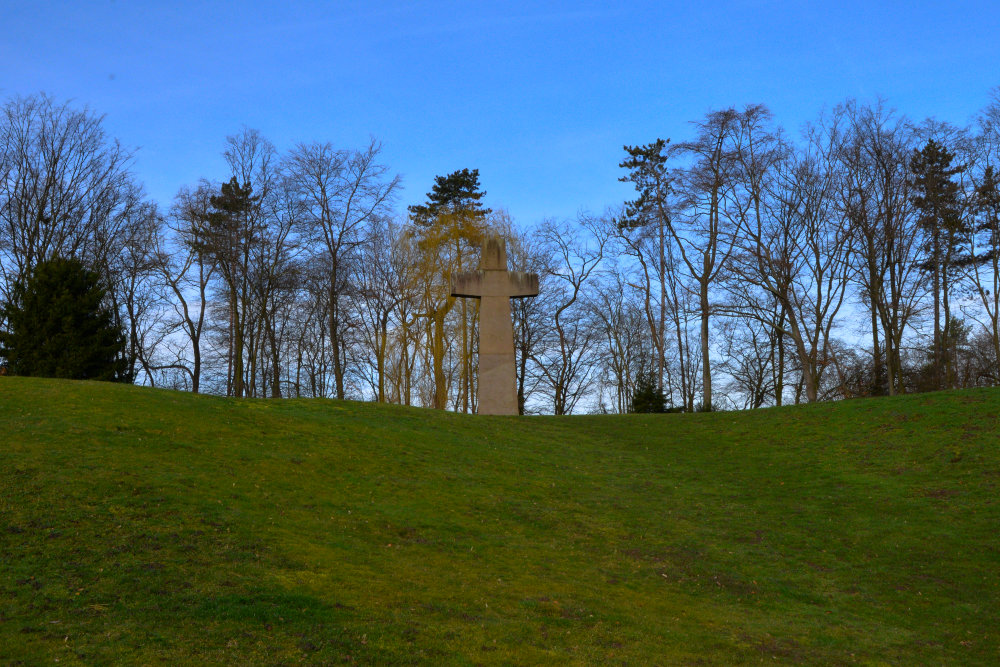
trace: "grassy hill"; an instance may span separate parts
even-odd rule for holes
[[[0,663],[175,664],[231,663],[660,664],[812,663],[817,664],[995,664],[1000,658],[1000,390],[983,390],[718,414],[515,418],[465,416],[391,406],[311,400],[235,400],[105,384],[0,377]]]

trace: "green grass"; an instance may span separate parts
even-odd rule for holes
[[[0,664],[350,663],[501,664],[996,664],[1000,659],[1000,390],[982,390],[717,414],[515,418],[466,416],[392,406],[312,400],[235,400],[105,384],[0,377]]]

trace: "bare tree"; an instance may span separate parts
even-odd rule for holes
[[[756,409],[777,401],[781,394],[780,385],[783,380],[778,368],[778,349],[777,338],[782,335],[778,327],[764,318],[754,317],[724,318],[720,325],[723,340],[721,369],[725,371],[729,379],[725,386],[730,402],[742,409]],[[772,302],[772,312],[777,312],[779,306]]]
[[[345,398],[348,316],[345,312],[353,260],[358,246],[365,240],[367,226],[380,216],[387,214],[400,183],[398,175],[390,177],[388,168],[379,162],[381,146],[374,138],[364,150],[354,151],[336,149],[328,143],[299,144],[286,159],[286,170],[303,203],[304,236],[324,253],[329,274],[327,284],[328,329],[332,351],[336,398]]]
[[[850,101],[836,111],[843,116],[844,125],[838,152],[842,175],[837,205],[850,224],[852,252],[852,279],[859,286],[863,303],[868,307],[873,359],[873,392],[894,394],[903,391],[903,338],[918,312],[922,289],[916,257],[918,246],[917,229],[912,220],[908,165],[912,136],[906,120],[880,103],[869,108]]]
[[[752,107],[742,114],[735,155],[739,165],[739,224],[733,266],[736,279],[731,282],[731,291],[764,323],[780,325],[779,336],[787,336],[794,344],[807,400],[818,400],[821,377],[829,361],[831,331],[846,294],[849,251],[848,226],[833,208],[838,178],[833,157],[837,128],[822,132],[814,128],[807,136],[808,144],[802,152],[790,152],[770,129],[770,113],[762,107]],[[767,314],[770,303],[778,306],[783,316],[776,321]],[[750,285],[768,297],[764,304],[757,302]]]
[[[599,328],[600,340],[596,357],[599,369],[600,395],[602,410],[621,414],[629,412],[638,380],[656,367],[658,350],[649,334],[648,321],[639,303],[640,297],[637,290],[628,283],[623,267],[612,265],[606,269],[589,302],[592,318]],[[611,407],[607,409],[604,399],[604,391],[610,392]]]
[[[513,321],[515,354],[516,392],[520,414],[525,414],[528,403],[538,386],[540,377],[533,360],[539,351],[546,328],[544,302],[549,276],[545,272],[546,256],[537,239],[529,233],[520,233],[511,226],[502,231],[508,239],[508,257],[513,270],[539,274],[539,298],[511,299],[511,308]]]
[[[333,394],[335,384],[332,380],[332,363],[330,350],[328,309],[327,300],[329,296],[328,283],[329,271],[322,255],[313,255],[302,264],[300,286],[295,305],[297,315],[295,325],[296,330],[295,377],[293,384],[296,394],[314,397],[325,397]]]
[[[158,260],[156,264],[162,282],[172,294],[173,321],[167,328],[168,338],[179,334],[182,344],[174,349],[173,357],[152,370],[162,371],[170,369],[182,373],[189,379],[191,392],[198,393],[201,387],[203,358],[202,335],[205,328],[209,285],[217,266],[209,254],[202,251],[198,242],[199,230],[212,209],[210,201],[216,188],[203,180],[195,189],[182,188],[175,198],[167,227],[171,233],[171,239],[159,235],[155,240],[155,250]]]
[[[295,233],[302,211],[301,203],[291,181],[282,175],[272,197],[266,199],[266,230],[255,258],[254,272],[255,276],[254,286],[263,336],[259,353],[262,369],[267,370],[260,375],[262,383],[269,388],[271,397],[278,397],[282,395],[284,349],[286,345],[286,335],[292,320],[296,294],[300,287],[302,268],[300,258],[303,250],[301,240]]]
[[[678,145],[679,157],[689,160],[689,166],[673,171],[675,215],[669,220],[668,229],[687,272],[697,285],[698,308],[701,326],[700,335],[703,409],[712,409],[712,378],[709,334],[712,309],[710,294],[713,285],[724,272],[732,249],[731,216],[729,209],[733,186],[732,173],[734,162],[733,137],[740,127],[739,115],[733,108],[708,114],[705,120],[695,124],[698,131],[696,139]]]
[[[393,330],[404,317],[400,311],[401,304],[415,300],[409,273],[412,269],[400,247],[403,232],[400,226],[388,219],[373,220],[361,248],[361,260],[358,273],[358,305],[364,350],[369,360],[370,371],[367,375],[374,400],[381,402],[389,402],[389,360],[394,351],[391,347],[393,340]],[[408,349],[396,349],[397,353],[408,354]],[[399,340],[398,345],[405,346],[406,340]]]
[[[111,288],[109,292],[115,311],[119,313],[119,325],[126,332],[127,342],[128,375],[135,380],[140,378],[150,384],[155,386],[155,354],[165,337],[160,326],[167,295],[163,289],[158,269],[160,259],[156,251],[157,241],[161,234],[163,219],[152,202],[141,206],[133,206],[130,213],[131,219],[122,227],[121,236],[115,243],[120,247],[116,254],[103,257],[102,273],[109,277]]]
[[[554,415],[569,414],[589,389],[595,373],[591,357],[597,339],[596,330],[589,321],[584,289],[603,259],[604,247],[613,224],[607,217],[602,219],[583,214],[575,225],[545,221],[537,231],[549,258],[547,272],[550,278],[548,292],[544,300],[551,310],[551,325],[546,342],[534,357],[543,379],[543,384],[552,404]]]
[[[132,156],[116,142],[108,139],[102,127],[102,118],[84,110],[75,110],[44,95],[11,99],[0,111],[0,245],[0,296],[6,296],[8,285],[32,269],[37,261],[55,256],[77,257],[98,271],[107,267],[109,258],[118,254],[124,229],[142,217],[135,209],[145,206],[142,191],[129,172]]]
[[[967,311],[968,315],[983,327],[987,339],[991,342],[993,359],[1000,360],[1000,167],[1000,88],[994,92],[994,99],[981,114],[979,121],[978,153],[977,168],[969,171],[974,181],[973,215],[974,219],[969,240],[970,254],[974,257],[969,267],[969,277],[982,313]]]

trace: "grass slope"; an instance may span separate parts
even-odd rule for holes
[[[1000,390],[983,390],[718,414],[518,418],[474,417],[392,406],[312,400],[233,400],[106,384],[0,377],[0,662],[179,664],[314,662],[493,664],[595,663],[660,664],[814,663],[819,664],[995,664],[1000,658],[1000,506]]]

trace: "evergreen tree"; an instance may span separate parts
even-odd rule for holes
[[[483,208],[481,200],[486,193],[480,190],[479,175],[478,169],[465,168],[445,176],[436,176],[434,185],[431,192],[427,194],[427,203],[418,205],[410,205],[408,209],[414,221],[422,225],[433,225],[442,214],[459,214],[475,220],[480,220],[490,213],[491,209]]]
[[[106,301],[107,291],[96,274],[74,259],[54,258],[38,263],[28,277],[15,283],[10,300],[0,308],[0,320],[7,322],[7,331],[0,331],[0,355],[6,360],[9,372],[14,375],[131,382],[125,355],[126,339],[114,313]]]
[[[974,258],[976,263],[984,263],[995,258],[1000,250],[1000,174],[996,173],[994,165],[986,166],[980,183],[975,190],[975,209],[980,217],[975,229],[977,233],[985,235],[986,239],[985,245],[986,249],[984,253]]]
[[[657,355],[656,387],[662,394],[665,365],[665,331],[667,304],[667,227],[670,223],[667,198],[671,190],[671,179],[668,167],[669,153],[668,149],[669,139],[658,138],[655,142],[640,146],[623,146],[628,156],[618,166],[628,170],[628,176],[620,177],[619,181],[633,183],[638,195],[636,199],[625,202],[624,216],[618,221],[621,228],[655,227],[658,252],[659,305],[654,344]],[[685,376],[682,372],[682,394],[686,394]]]
[[[639,375],[632,399],[632,413],[662,413],[667,412],[666,399],[663,390],[659,388],[655,371]]]
[[[931,274],[934,310],[933,364],[935,386],[939,389],[952,385],[952,369],[945,341],[950,338],[948,328],[951,322],[949,299],[952,288],[951,273],[969,258],[963,256],[961,241],[966,230],[961,214],[959,198],[959,185],[951,178],[963,171],[963,166],[952,166],[954,154],[931,138],[922,150],[914,150],[910,163],[914,193],[911,199],[918,213],[918,223],[925,236],[924,251],[927,255],[919,268]]]
[[[975,189],[974,210],[977,217],[974,230],[977,237],[982,240],[978,245],[982,250],[972,261],[973,290],[977,293],[986,315],[985,322],[988,336],[992,345],[992,353],[994,360],[1000,361],[1000,174],[996,173],[993,165],[988,165],[985,170],[979,184]],[[980,265],[985,265],[987,269],[980,271]]]
[[[239,397],[245,396],[244,354],[246,350],[252,298],[252,284],[250,278],[252,256],[255,246],[260,242],[262,233],[254,213],[261,197],[253,195],[252,183],[246,182],[241,186],[237,178],[233,177],[228,183],[221,183],[219,194],[210,198],[211,209],[200,219],[196,234],[195,247],[215,262],[224,283],[229,317],[228,381],[227,394]]]

